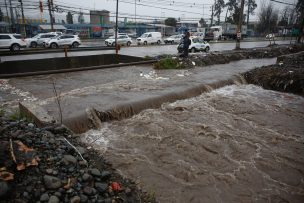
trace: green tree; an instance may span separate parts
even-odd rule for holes
[[[224,0],[216,0],[214,7],[214,16],[217,16],[218,21],[217,23],[219,26],[220,22],[220,16],[222,12],[222,10],[225,6],[225,4]]]
[[[225,22],[231,21],[229,22],[232,23],[233,21],[231,16],[234,12],[237,7],[238,3],[237,5],[237,0],[228,0],[228,1],[225,6],[226,7],[227,7],[226,15],[225,18]],[[228,11],[229,13],[229,18],[228,15]]]
[[[170,18],[172,17],[165,19],[165,25],[170,26],[176,27],[177,21],[175,18]]]
[[[281,18],[280,16],[280,21],[278,22],[278,26],[288,26],[288,12],[289,8],[287,7],[286,7],[282,10],[281,14],[282,12]]]
[[[0,7],[0,22],[3,21],[4,17],[3,13]]]
[[[262,34],[271,33],[269,32],[274,32],[276,28],[278,19],[278,11],[274,9],[273,5],[270,3],[266,5],[264,2],[261,7],[260,11],[258,15],[258,20],[257,31]]]
[[[73,24],[73,14],[72,16],[71,12],[68,12],[67,16],[66,14],[66,20],[67,24]]]
[[[255,14],[254,11],[257,7],[257,5],[255,1],[256,0],[249,0],[245,2],[245,6],[247,6],[247,25],[248,27],[249,19],[250,15],[254,15]]]
[[[227,7],[227,10],[225,22],[228,22],[234,24],[238,24],[240,12],[241,9],[240,8],[238,5],[238,0],[228,0],[228,1],[225,6]],[[242,14],[244,15],[243,18],[245,21],[246,14]],[[229,15],[228,17],[228,13],[229,11]]]
[[[83,24],[84,22],[84,17],[82,12],[80,12],[78,18],[78,23],[79,23]]]
[[[206,27],[207,25],[207,23],[204,18],[201,18],[199,21],[199,22],[201,26],[202,27]]]
[[[296,9],[299,16],[299,21],[298,21],[299,23],[300,33],[298,37],[298,42],[300,43],[302,37],[304,37],[303,28],[304,30],[304,0],[298,0],[297,4],[296,5]]]

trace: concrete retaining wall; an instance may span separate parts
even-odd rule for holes
[[[16,74],[34,72],[50,71],[54,71],[66,69],[73,69],[89,67],[94,66],[98,66],[114,64],[126,63],[139,62],[144,61],[144,59],[139,57],[111,54],[105,54],[101,55],[79,56],[61,58],[57,58],[37,59],[33,60],[11,61],[6,61],[0,64],[0,79],[1,75]]]

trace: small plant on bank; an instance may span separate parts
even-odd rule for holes
[[[55,98],[56,103],[58,107],[59,113],[60,124],[63,124],[63,117],[61,105],[61,94],[57,92],[56,83],[54,79],[52,79],[53,91]]]
[[[156,203],[157,201],[156,200],[156,196],[155,192],[149,192],[147,195],[147,200],[146,198],[147,202],[153,203]]]
[[[21,119],[21,116],[19,111],[17,109],[15,112],[10,115],[9,114],[9,119],[12,120],[16,121]]]
[[[186,68],[186,66],[176,58],[162,58],[164,59],[160,59],[158,62],[154,63],[154,68],[157,69],[182,69]]]
[[[145,61],[153,60],[154,58],[150,56],[147,56],[147,54],[144,58]]]
[[[4,109],[0,108],[0,117],[4,116],[5,114]]]

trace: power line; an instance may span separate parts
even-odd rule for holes
[[[79,9],[81,8],[68,5],[70,6],[63,5],[61,5],[66,3],[61,2],[63,3],[57,4],[59,3],[55,4],[54,5],[51,9],[52,12],[63,13],[67,12],[71,12],[74,14],[80,14]],[[158,19],[159,20],[167,18],[165,17],[153,16],[141,15],[137,15],[137,18],[143,20],[154,20]],[[24,0],[22,1],[27,2],[25,6],[32,6],[27,8],[31,9],[36,9],[39,7],[38,3],[34,2],[30,0]],[[119,18],[129,18],[133,19],[135,18],[134,14],[119,12],[120,16]],[[169,9],[162,7],[158,7],[156,8],[160,8],[164,10],[173,10],[179,12],[187,12],[175,9]],[[197,18],[193,17],[194,18],[182,18],[185,20],[193,20],[195,21],[200,19],[201,18]],[[86,7],[82,7],[81,9],[86,10],[92,10],[94,9]],[[150,5],[144,4],[142,3],[138,5],[151,7]],[[90,13],[86,12],[81,12],[85,15],[91,15]],[[129,4],[134,4],[134,2],[125,2]],[[201,13],[197,13],[195,14],[202,15]],[[110,15],[110,17],[114,17],[116,16]],[[113,13],[111,14],[117,14],[115,13],[111,12]],[[73,4],[71,5],[75,5],[77,4]],[[55,1],[58,2],[60,1]]]
[[[183,10],[185,11],[180,10],[167,8],[163,7],[148,5],[146,4],[138,3],[136,4],[142,6],[146,7],[150,7],[157,8],[164,10],[176,11],[177,12],[185,13],[188,11]],[[121,0],[120,2],[128,4],[133,4],[135,3]],[[192,12],[191,13],[191,14],[202,15],[202,13]]]
[[[276,0],[269,0],[271,1],[282,4],[294,6],[296,5],[294,4],[283,2]]]

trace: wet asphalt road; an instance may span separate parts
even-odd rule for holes
[[[177,54],[177,49],[176,51],[177,44],[173,45],[158,45],[160,46],[155,45],[141,46],[139,47],[135,46],[127,47],[123,46],[120,51],[120,54],[136,56],[144,57],[145,56],[155,56],[165,54]],[[35,59],[48,58],[60,57],[64,57],[64,53],[55,53],[47,54],[43,54],[23,55],[11,56],[7,56],[1,57],[1,61],[25,60]],[[218,51],[233,50],[235,47],[235,42],[216,42],[214,43],[210,43],[211,51]],[[84,51],[68,53],[68,56],[74,56],[93,55],[111,53],[116,53],[112,50],[101,50],[99,51]],[[241,48],[245,48],[264,47],[270,43],[267,41],[256,41],[254,42],[241,42]],[[291,42],[288,40],[284,41],[276,41],[277,44],[288,44]],[[94,42],[89,42],[83,46],[93,46]]]

